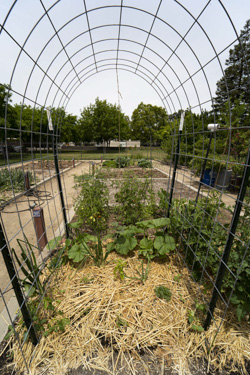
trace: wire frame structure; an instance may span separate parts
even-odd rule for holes
[[[16,0],[0,6],[0,46],[1,50],[0,93],[0,133],[1,171],[5,171],[12,195],[7,201],[1,200],[0,230],[1,274],[1,308],[11,322],[14,332],[17,318],[22,312],[28,333],[23,340],[16,334],[21,351],[29,333],[34,345],[39,341],[27,303],[29,293],[35,286],[40,294],[40,303],[37,309],[43,306],[44,289],[39,289],[39,276],[42,272],[44,262],[52,251],[51,242],[59,236],[69,236],[68,224],[71,220],[70,211],[73,205],[69,198],[60,161],[60,134],[66,111],[84,87],[88,87],[96,75],[102,79],[107,73],[115,77],[135,77],[146,83],[159,98],[171,121],[171,133],[168,138],[169,182],[166,188],[167,206],[166,215],[176,222],[176,235],[182,245],[179,254],[190,275],[199,285],[199,298],[203,299],[207,313],[204,322],[205,329],[212,323],[216,325],[218,332],[226,316],[231,300],[235,303],[234,293],[249,260],[249,232],[239,227],[239,222],[244,215],[245,228],[249,227],[249,159],[250,155],[249,138],[250,125],[245,121],[237,120],[234,103],[231,99],[238,88],[226,71],[225,61],[233,47],[237,45],[245,94],[250,92],[249,66],[249,21],[243,32],[239,33],[225,1],[217,0],[187,1],[77,0],[59,0],[55,1],[37,0],[28,5]],[[32,263],[34,278],[25,286],[19,282],[23,276],[24,268],[34,254],[38,265],[36,269]],[[228,191],[228,177],[233,167],[240,169],[236,183],[238,190]],[[14,171],[18,168],[21,172],[21,178],[27,189],[24,194],[17,191],[14,184]],[[220,104],[215,100],[216,83],[220,77],[225,89],[225,95]],[[218,325],[214,318],[214,312],[217,302],[224,306],[224,314]],[[247,99],[242,98],[241,119],[249,117],[249,94]],[[238,249],[239,260],[236,268],[228,265],[233,250]],[[222,119],[218,104],[226,108],[227,118]],[[228,294],[223,293],[226,275],[230,289]],[[204,282],[211,290],[210,299],[204,292]],[[223,157],[218,157],[217,150],[223,142]],[[49,241],[48,252],[43,251],[45,237]],[[242,295],[249,300],[249,285],[247,290],[242,290]],[[244,138],[244,144],[234,144],[237,137]],[[28,106],[30,113],[29,119],[25,118],[25,110]],[[216,202],[211,208],[211,198],[216,194]],[[23,252],[23,257],[13,252],[12,248]],[[241,147],[245,148],[243,158],[238,154]],[[43,225],[35,232],[37,220]],[[202,152],[196,152],[198,139]],[[19,304],[12,308],[13,298]],[[199,170],[199,180],[193,173]],[[211,273],[211,258],[213,258],[213,273]],[[26,359],[27,371],[31,359]],[[197,113],[202,123],[198,126]],[[40,168],[42,178],[36,174]],[[220,247],[214,247],[219,240]],[[222,219],[227,214],[227,221]],[[12,119],[17,115],[18,121]]]

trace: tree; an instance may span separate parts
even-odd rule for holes
[[[224,76],[217,83],[217,88],[215,102],[215,108],[217,111],[221,111],[224,104],[229,100],[232,107],[234,106],[236,101],[239,99],[245,103],[250,104],[250,33],[250,20],[247,20],[243,30],[241,32],[239,37],[239,41],[229,52],[229,57],[226,61],[226,65],[227,67],[224,72]]]
[[[5,137],[6,133],[5,132],[5,128],[15,128],[16,124],[16,120],[14,112],[13,113],[13,108],[10,103],[11,103],[11,99],[12,93],[8,90],[10,90],[9,86],[5,85],[4,85],[0,83],[0,140],[1,142],[5,141]],[[6,125],[5,123],[5,119],[6,103],[8,103],[7,110],[7,116]],[[11,135],[9,134],[8,133],[7,137]]]
[[[250,131],[246,129],[250,126],[249,125],[250,103],[250,20],[247,20],[245,25],[240,34],[238,43],[229,52],[229,57],[226,61],[227,67],[224,72],[224,76],[217,83],[217,88],[215,102],[215,110],[218,116],[218,122],[224,127],[229,127],[233,130],[230,136],[230,144],[225,145],[224,151],[228,151],[230,146],[230,154],[238,159],[246,156],[248,151]],[[241,127],[245,129],[236,129]]]
[[[80,137],[83,142],[89,142],[94,141],[98,143],[105,141],[108,147],[112,139],[119,139],[119,123],[120,125],[120,139],[129,139],[129,129],[128,118],[121,112],[120,108],[115,105],[107,103],[107,100],[102,101],[97,98],[94,105],[92,104],[88,107],[84,108],[78,121],[78,128]]]
[[[162,131],[166,126],[168,122],[168,116],[165,109],[161,107],[150,105],[152,104],[145,104],[141,102],[135,110],[133,111],[131,123],[131,134],[132,138],[140,141],[145,144],[149,142],[150,138],[155,142],[159,141],[161,139],[161,135]]]
[[[75,116],[71,114],[66,114],[64,111],[64,114],[60,129],[61,136],[60,139],[62,142],[66,142],[66,143],[70,142],[79,143],[81,136],[79,132],[78,134],[77,120],[77,116]]]
[[[42,143],[46,143],[48,135],[48,123],[47,116],[46,112],[44,108],[38,108],[19,104],[15,104],[12,111],[15,111],[16,125],[17,131],[15,131],[16,137],[20,136],[22,141],[27,143],[34,142],[35,144]],[[17,133],[20,127],[20,123],[22,131],[23,132]]]

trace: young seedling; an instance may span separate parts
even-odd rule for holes
[[[154,291],[155,291],[156,296],[161,299],[165,299],[166,301],[170,301],[171,299],[172,293],[170,289],[166,287],[161,285],[162,286],[155,287]]]

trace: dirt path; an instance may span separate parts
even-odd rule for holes
[[[35,204],[43,208],[46,231],[48,241],[54,237],[56,231],[59,227],[63,220],[60,198],[57,180],[55,177],[41,184],[36,190],[36,197],[29,197],[23,196],[19,198],[14,202],[5,207],[1,214],[3,220],[5,232],[8,239],[10,248],[14,247],[16,251],[20,253],[17,243],[17,239],[23,239],[25,234],[31,244],[37,244],[37,239],[33,222],[33,214],[30,206]],[[63,173],[62,178],[62,182],[64,193],[66,189],[65,202],[68,212],[73,206],[77,193],[74,187],[74,175],[84,174],[89,172],[89,161],[79,164]],[[2,292],[5,290],[9,283],[9,279],[2,256],[0,253],[0,285]],[[7,303],[14,294],[12,289],[3,294]],[[4,303],[1,297],[0,300],[0,312],[4,309]]]
[[[176,176],[176,181],[182,184],[187,188],[193,191],[197,191],[199,184],[199,178],[192,173],[189,169],[177,169]],[[231,192],[224,192],[222,193],[221,194],[221,200],[227,205],[234,206],[237,196],[238,195]],[[157,161],[153,161],[153,166],[158,169],[166,173],[171,176],[173,172],[173,168],[170,168],[170,166],[163,163]],[[202,186],[201,191],[201,192],[203,196],[207,196],[211,190],[209,188],[203,187]]]

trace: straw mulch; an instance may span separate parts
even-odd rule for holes
[[[246,322],[239,325],[233,315],[229,313],[218,334],[214,323],[206,333],[192,331],[188,322],[188,311],[194,309],[198,286],[190,280],[187,270],[179,268],[177,256],[173,256],[165,263],[152,263],[147,281],[143,285],[140,281],[127,279],[121,280],[114,277],[117,254],[112,253],[105,266],[98,268],[90,262],[77,270],[68,263],[62,267],[53,281],[53,297],[58,307],[71,322],[66,328],[64,333],[52,333],[47,338],[42,337],[35,350],[30,341],[24,345],[23,352],[30,367],[30,374],[66,374],[80,366],[89,374],[89,369],[102,370],[110,374],[164,374],[164,370],[171,369],[178,374],[189,374],[190,364],[208,363],[211,369],[217,370],[226,369],[231,371],[239,369],[246,374],[245,362],[249,357],[250,348],[247,334],[249,327]],[[14,360],[18,373],[26,370],[25,364],[17,343],[13,343]],[[157,298],[153,288],[163,284],[171,290],[172,296],[170,302]],[[132,258],[126,259],[126,274],[136,276],[135,270],[139,265],[137,254]],[[160,364],[157,371],[144,362],[145,355],[152,360],[153,365]],[[216,320],[219,326],[224,311],[216,310]],[[179,282],[174,281],[174,276],[181,273],[182,277]],[[213,344],[210,353],[205,340]],[[138,370],[138,363],[142,364],[143,371]],[[126,368],[128,372],[122,372],[121,368]]]

